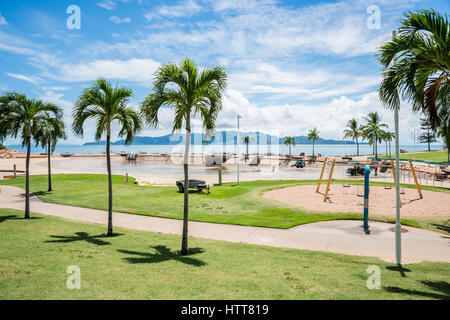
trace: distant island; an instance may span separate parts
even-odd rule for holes
[[[237,144],[237,131],[217,131],[213,137],[207,137],[202,133],[191,133],[191,144],[197,145],[220,144],[233,145]],[[174,145],[184,143],[184,134],[169,134],[164,136],[152,137],[148,137],[136,136],[132,144],[135,145]],[[284,137],[271,136],[260,132],[240,132],[241,144],[244,144],[242,138],[246,136],[250,136],[250,140],[249,144],[283,144],[285,139]],[[338,140],[319,138],[320,139],[314,143],[317,144],[356,144],[352,141]],[[306,136],[295,136],[294,139],[296,144],[312,144],[312,141],[308,141]],[[105,139],[97,142],[90,142],[84,143],[85,146],[92,145],[106,145]],[[111,145],[125,145],[125,140],[123,139],[111,143]]]

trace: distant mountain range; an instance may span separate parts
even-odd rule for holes
[[[223,144],[232,145],[237,143],[237,131],[217,131],[212,138],[208,138],[202,133],[191,133],[191,144],[199,145],[218,144]],[[146,137],[136,136],[132,144],[137,145],[172,145],[184,143],[185,134],[176,134],[172,135],[168,134],[163,136],[155,137]],[[259,132],[240,132],[241,144],[243,144],[242,137],[249,136],[250,140],[249,144],[283,144],[286,137],[280,137],[269,135]],[[351,141],[338,140],[319,138],[314,144],[355,144],[355,142]],[[306,136],[294,136],[295,142],[297,144],[312,144],[312,141],[308,141]],[[107,141],[103,140],[98,142],[92,142],[84,143],[84,145],[105,145]],[[111,143],[111,145],[125,145],[125,140],[123,139]]]

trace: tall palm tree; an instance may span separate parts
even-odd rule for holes
[[[421,111],[428,115],[432,128],[440,127],[440,109],[448,105],[450,90],[450,27],[447,15],[442,15],[433,10],[420,10],[414,13],[410,11],[404,18],[396,36],[381,47],[377,54],[377,58],[383,68],[383,79],[379,88],[380,99],[388,108],[395,109],[400,108],[400,97],[412,104],[414,111]]]
[[[247,135],[242,138],[242,140],[246,146],[246,151],[245,162],[248,159],[249,155],[249,144],[251,140],[253,140],[253,138],[251,138],[251,137]]]
[[[0,139],[4,139],[8,134],[14,138],[21,137],[22,141],[22,146],[27,146],[26,167],[26,181],[25,204],[25,219],[30,218],[30,204],[29,171],[31,148],[31,140],[37,129],[39,123],[49,114],[56,118],[61,119],[62,115],[62,109],[53,104],[34,99],[28,99],[26,95],[13,92],[9,92],[0,97]]]
[[[445,106],[440,109],[439,117],[440,119],[440,128],[437,134],[443,138],[444,145],[447,150],[448,160],[447,160],[450,164],[450,104],[446,104]]]
[[[347,128],[343,131],[344,135],[343,139],[351,139],[356,142],[357,146],[357,156],[359,156],[359,143],[358,138],[362,138],[363,136],[362,131],[362,127],[359,125],[357,120],[353,118],[354,119],[349,120],[347,124]]]
[[[188,188],[189,184],[188,175],[188,159],[190,144],[191,122],[191,116],[200,115],[203,125],[206,130],[211,130],[215,129],[217,115],[222,108],[222,96],[227,84],[227,76],[224,68],[220,66],[200,69],[191,59],[186,58],[179,64],[168,63],[159,67],[155,74],[155,79],[153,83],[154,93],[150,94],[141,105],[141,113],[148,124],[152,127],[157,127],[159,122],[158,113],[161,107],[167,106],[173,109],[175,114],[172,133],[181,130],[184,125],[186,133],[185,138],[184,169],[184,199],[182,244],[180,253],[183,255],[188,255],[188,213],[189,193]]]
[[[313,129],[309,130],[307,138],[308,141],[312,140],[313,142],[313,155],[312,153],[313,159],[315,156],[314,149],[315,141],[318,141],[319,139],[319,132],[316,127]]]
[[[87,119],[96,119],[96,125],[95,140],[99,142],[103,134],[106,134],[106,154],[108,178],[108,225],[107,236],[113,236],[112,213],[112,182],[110,153],[111,125],[116,122],[120,126],[119,137],[125,137],[125,144],[129,144],[133,141],[135,136],[142,128],[142,121],[138,112],[127,105],[129,99],[132,95],[132,90],[122,87],[114,86],[109,82],[103,78],[99,78],[83,91],[77,100],[73,110],[73,121],[72,128],[75,134],[82,137],[84,132],[83,128],[84,124]]]
[[[385,132],[381,129],[389,126],[385,123],[381,123],[381,116],[376,112],[371,112],[368,116],[364,117],[367,123],[362,127],[365,136],[369,143],[369,144],[373,145],[374,149],[375,158],[378,159],[378,143],[381,143]]]
[[[67,139],[64,122],[60,118],[54,117],[47,113],[43,119],[37,123],[36,131],[34,137],[36,144],[36,146],[41,144],[42,148],[47,148],[48,162],[48,192],[52,191],[51,174],[51,153],[53,153],[58,140],[61,139]]]
[[[395,133],[387,131],[386,131],[383,136],[383,139],[386,143],[386,155],[388,154],[387,149],[387,145],[389,145],[389,156],[391,159],[391,143],[394,139],[395,137]]]
[[[292,144],[295,148],[295,139],[291,136],[286,136],[285,139],[284,144],[288,146],[289,146],[289,158],[291,158],[291,146]]]

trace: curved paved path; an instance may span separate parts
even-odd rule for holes
[[[189,235],[195,237],[227,241],[298,249],[311,250],[377,257],[391,262],[395,262],[395,233],[389,230],[393,225],[384,223],[370,222],[371,234],[367,235],[363,232],[360,221],[328,221],[297,226],[286,230],[281,229],[196,222],[190,221],[189,226]],[[430,261],[450,262],[450,237],[438,233],[410,227],[402,227],[409,231],[402,234],[402,251],[403,263]],[[113,212],[113,222],[115,226],[131,229],[172,234],[181,234],[182,228],[182,220],[144,216]],[[37,213],[71,219],[96,223],[107,224],[107,211],[41,202],[35,199],[30,201],[31,211]],[[24,210],[24,190],[16,187],[8,186],[0,186],[0,207]]]

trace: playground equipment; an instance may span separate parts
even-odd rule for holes
[[[367,166],[369,170],[374,169],[382,168],[384,173],[387,169],[391,169],[393,180],[395,185],[396,181],[396,171],[394,161],[390,159],[390,164],[385,162],[380,164],[377,162],[372,162],[371,164],[368,158],[366,164],[356,163],[349,164],[348,162],[337,162],[334,157],[331,162],[328,179],[324,195],[323,201],[326,202],[329,192],[336,164],[342,164],[346,166],[350,165],[351,167],[347,168],[346,173],[351,177],[357,178],[362,170],[365,176]],[[415,168],[410,158],[409,160],[409,169],[412,173],[418,194],[420,199],[423,199],[423,194],[422,194],[419,181],[415,171]],[[320,188],[323,178],[325,170],[330,162],[326,157],[324,161],[321,172],[317,187],[316,192],[319,192]],[[362,186],[357,185],[357,196],[364,197]],[[385,189],[392,189],[392,187],[388,186],[387,178],[385,176],[384,180],[385,184]],[[350,186],[349,181],[343,181],[343,187]],[[400,194],[405,194],[403,187]],[[371,188],[368,186],[369,190]],[[400,202],[400,207],[402,206]]]

